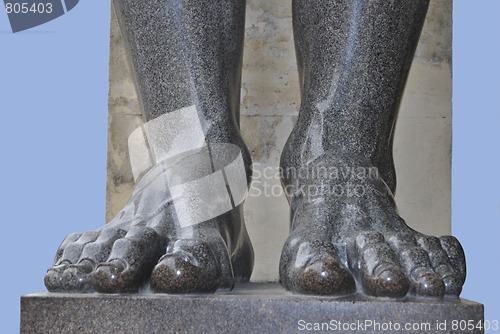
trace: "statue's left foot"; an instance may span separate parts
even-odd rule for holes
[[[399,298],[409,295],[435,297],[452,296],[459,297],[465,278],[465,257],[461,246],[457,239],[451,236],[436,237],[428,236],[411,229],[397,213],[391,192],[379,176],[360,173],[358,168],[375,171],[367,165],[326,156],[322,161],[308,167],[307,179],[294,179],[296,187],[290,201],[292,208],[292,232],[283,249],[280,264],[280,276],[282,284],[288,289],[299,293],[323,295],[347,295],[359,290],[370,296]],[[327,177],[318,177],[318,171],[333,171],[332,167],[344,174],[331,174]],[[347,177],[344,171],[352,171]]]

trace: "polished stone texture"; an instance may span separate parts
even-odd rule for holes
[[[428,8],[429,0],[367,0],[323,1],[293,0],[294,30],[302,100],[298,120],[283,150],[281,158],[282,182],[291,206],[291,233],[283,249],[280,262],[280,282],[288,289],[299,293],[321,295],[347,295],[360,290],[370,296],[399,298],[408,295],[425,296],[460,296],[466,273],[464,252],[458,241],[450,236],[436,237],[424,235],[410,228],[398,214],[393,197],[396,187],[396,177],[392,150],[395,123],[407,77]]]
[[[169,179],[176,179],[175,170],[181,170],[191,177],[216,171],[215,160],[202,173],[200,164],[192,162],[183,150],[182,157],[177,156],[176,165],[168,165],[159,160],[141,177],[124,207],[107,225],[98,229],[69,235],[62,243],[56,253],[54,263],[45,276],[45,285],[50,292],[93,292],[112,293],[135,292],[150,285],[154,291],[170,293],[205,292],[230,289],[234,283],[248,281],[253,267],[253,250],[244,224],[241,204],[213,218],[188,227],[182,226],[175,203],[176,197]],[[239,129],[239,112],[245,6],[245,1],[173,0],[115,0],[114,5],[124,38],[128,43],[128,51],[144,120],[152,122],[166,114],[186,110],[195,110],[195,122],[200,124],[204,142],[213,158],[215,145],[230,144],[238,148],[244,162],[245,183],[249,183],[251,176],[249,151],[243,142]],[[173,129],[167,127],[147,133],[151,154],[168,147],[153,147],[155,143],[165,143]],[[180,133],[170,144],[183,146],[193,133],[182,123],[176,131]]]
[[[484,317],[483,305],[465,300],[416,300],[408,299],[403,302],[397,301],[368,299],[359,296],[343,299],[320,297],[305,297],[287,292],[277,284],[258,284],[250,283],[236,286],[231,293],[208,295],[185,295],[179,296],[152,294],[129,295],[65,294],[42,293],[23,296],[21,300],[21,333],[196,333],[294,333],[318,323],[342,324],[368,324],[372,321],[372,326],[342,331],[346,333],[451,333],[483,333],[478,329],[471,331],[452,330],[452,320],[472,321],[475,325]],[[429,331],[423,327],[419,330],[399,331],[395,330],[397,324],[402,325],[431,326]],[[388,326],[392,322],[392,330],[378,330],[376,322],[380,326]],[[436,328],[438,322],[441,327]]]
[[[282,149],[296,121],[300,104],[299,86],[292,30],[291,0],[247,0],[245,26],[245,34],[241,94],[241,114],[240,119],[242,136],[252,155],[254,180],[244,207],[245,222],[255,251],[255,264],[251,281],[277,281],[279,259],[282,247],[289,233],[289,206],[281,189],[279,177],[275,174]],[[451,232],[451,70],[452,0],[431,0],[422,33],[411,68],[395,130],[394,157],[398,178],[398,187],[395,199],[400,213],[411,227],[427,234],[441,236]],[[110,221],[124,206],[133,189],[134,183],[128,156],[127,137],[143,122],[125,50],[114,11],[111,16],[110,62],[109,75],[109,108],[106,222]]]
[[[294,25],[302,100],[299,119],[282,153],[283,184],[291,205],[292,232],[283,249],[280,266],[281,283],[287,288],[300,293],[326,295],[346,295],[361,291],[371,296],[401,298],[408,294],[422,296],[459,296],[465,277],[465,260],[460,244],[452,237],[430,237],[411,230],[397,214],[393,199],[396,182],[392,154],[393,130],[403,89],[426,13],[428,0],[388,2],[380,0],[298,1],[294,3]],[[230,289],[234,282],[249,280],[253,261],[252,251],[244,224],[241,207],[193,227],[181,229],[164,176],[169,167],[156,165],[140,180],[127,204],[111,223],[97,230],[68,236],[58,251],[54,265],[47,273],[45,283],[50,291],[94,291],[116,293],[137,291],[151,279],[151,287],[158,292],[181,293]],[[224,1],[207,7],[207,0],[178,1],[150,0],[140,4],[130,0],[116,0],[115,5],[128,45],[144,119],[150,122],[163,115],[194,106],[208,145],[216,143],[233,143],[241,149],[249,182],[250,176],[250,157],[239,131],[239,106],[243,32],[244,2]],[[148,142],[162,142],[160,137]],[[166,127],[160,134],[173,130]]]

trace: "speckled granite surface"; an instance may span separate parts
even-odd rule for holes
[[[464,320],[476,323],[483,319],[484,310],[483,305],[465,300],[435,300],[417,301],[371,300],[355,297],[340,299],[292,295],[277,284],[255,283],[237,285],[231,293],[208,295],[165,295],[141,294],[119,295],[36,293],[21,297],[21,333],[203,333],[283,333],[304,332],[322,325],[326,331],[332,331],[337,326],[349,326],[355,330],[341,331],[347,333],[397,333],[397,326],[419,326],[418,330],[403,332],[408,333],[463,333],[467,331],[453,330],[452,325],[454,320]],[[466,333],[482,333],[477,330]],[[429,331],[424,326],[431,326]]]
[[[275,176],[281,151],[297,118],[299,102],[299,87],[292,29],[291,0],[247,0],[240,118],[243,137],[252,155],[254,174],[254,181],[250,195],[245,202],[244,213],[246,223],[255,252],[256,260],[252,276],[253,281],[278,280],[278,264],[283,244],[289,233],[289,207],[281,189],[279,177]],[[431,0],[429,10],[416,53],[404,95],[395,132],[394,154],[398,180],[396,199],[399,211],[410,226],[424,233],[438,236],[450,233],[451,135],[451,76],[452,0]],[[111,23],[108,166],[107,195],[107,221],[111,220],[125,205],[133,189],[133,178],[129,163],[127,139],[131,132],[142,123],[140,110],[121,35],[113,11]]]

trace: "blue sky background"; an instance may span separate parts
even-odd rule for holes
[[[69,233],[98,227],[104,223],[106,158],[108,44],[109,36],[109,1],[82,1],[73,10],[61,17],[42,26],[16,34],[11,33],[6,14],[0,9],[0,114],[2,118],[0,133],[0,217],[1,225],[0,258],[3,263],[0,276],[2,316],[2,333],[14,333],[19,331],[19,295],[45,290],[42,279],[60,241]],[[500,0],[454,0],[454,39],[453,228],[453,232],[461,241],[466,251],[468,263],[468,276],[462,297],[485,303],[487,320],[500,320],[499,266],[500,228],[500,83]]]

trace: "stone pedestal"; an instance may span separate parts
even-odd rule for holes
[[[370,299],[358,296],[346,298],[332,298],[294,295],[277,284],[250,283],[236,286],[231,292],[212,295],[164,295],[147,293],[126,295],[76,294],[37,293],[21,297],[21,333],[208,333],[282,333],[305,332],[317,329],[327,332],[339,331],[347,333],[482,333],[481,329],[467,330],[468,326],[482,322],[484,315],[483,305],[466,300],[419,300],[407,299],[403,301]]]

